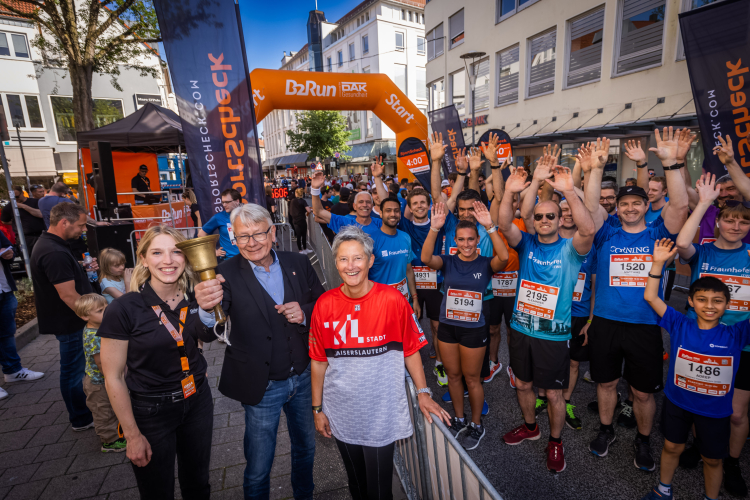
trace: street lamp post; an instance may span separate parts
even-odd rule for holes
[[[472,126],[472,146],[475,142],[475,93],[476,75],[473,74],[473,70],[476,59],[480,59],[486,55],[485,52],[476,51],[470,52],[461,55],[460,58],[464,59],[465,67],[467,66],[467,58],[472,60],[471,70],[467,67],[466,70],[469,75],[470,88],[471,94],[471,104]]]

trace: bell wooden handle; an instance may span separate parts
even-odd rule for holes
[[[217,304],[214,308],[216,322],[220,325],[225,323],[227,321],[227,317],[221,306],[221,304]],[[201,272],[200,277],[201,281],[211,280],[216,278],[216,274],[214,269],[210,269]]]

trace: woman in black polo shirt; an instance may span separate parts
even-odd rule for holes
[[[107,306],[98,334],[101,338],[101,358],[107,392],[128,443],[127,455],[133,466],[141,498],[174,499],[174,466],[176,454],[179,464],[178,476],[183,497],[187,499],[208,499],[210,491],[208,470],[210,458],[213,418],[213,402],[206,378],[207,363],[198,350],[196,340],[198,335],[207,333],[198,316],[198,306],[193,294],[193,273],[185,257],[175,244],[186,239],[177,231],[164,225],[148,229],[139,243],[137,263],[131,279],[131,291]]]

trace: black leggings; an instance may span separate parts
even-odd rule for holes
[[[393,466],[394,443],[381,447],[372,447],[349,444],[336,439],[337,444],[348,476],[349,488],[353,500],[392,500]]]
[[[297,241],[298,250],[302,250],[307,248],[306,242],[307,230],[307,221],[303,219],[303,220],[294,222],[294,231],[296,235]]]

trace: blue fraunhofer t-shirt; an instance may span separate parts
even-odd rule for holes
[[[596,267],[595,303],[594,314],[599,317],[634,324],[657,324],[659,317],[643,298],[645,287],[651,267],[654,241],[663,238],[676,239],[676,235],[670,233],[664,224],[648,228],[638,233],[628,233],[620,227],[614,227],[605,223],[597,233],[594,240]],[[663,298],[664,282],[663,277],[659,287],[659,296]]]
[[[595,274],[596,264],[596,260],[595,252],[591,251],[585,259],[579,271],[579,274],[574,291],[571,313],[573,317],[590,317],[591,296],[592,292],[591,283],[592,274]]]
[[[519,254],[519,274],[516,291],[516,302],[511,324],[514,329],[529,336],[547,340],[564,341],[571,339],[571,313],[573,294],[581,266],[587,255],[579,255],[574,246],[572,239],[559,238],[556,242],[547,244],[539,242],[538,236],[522,232],[522,239],[514,248]]]
[[[482,297],[491,281],[493,273],[491,265],[492,256],[478,256],[472,261],[462,261],[458,255],[440,255],[443,262],[443,296],[439,319],[441,323],[469,328],[477,328],[485,326],[485,319],[482,313]]]
[[[408,234],[411,239],[413,258],[411,262],[413,267],[426,266],[421,259],[421,251],[427,236],[430,230],[431,224],[430,219],[423,223],[419,224],[412,221],[402,216],[399,223],[398,228]],[[436,275],[436,281],[439,285],[443,280],[443,273],[441,269]],[[440,250],[439,241],[436,241],[433,255],[440,255]]]
[[[667,311],[657,324],[670,333],[670,362],[667,381],[665,385],[665,393],[669,400],[679,407],[696,414],[714,418],[723,418],[733,414],[732,403],[734,381],[739,365],[741,351],[750,338],[750,323],[743,321],[731,326],[721,324],[709,330],[699,330],[696,320],[686,317],[667,305]]]
[[[380,229],[382,226],[382,219],[371,217],[371,222],[366,227],[356,221],[356,217],[350,216],[342,216],[334,214],[331,214],[331,219],[328,226],[334,233],[338,233],[342,227],[352,225],[359,227],[364,232],[372,237],[374,235],[381,232]]]
[[[239,253],[230,221],[230,214],[225,211],[216,214],[212,217],[203,225],[202,230],[208,234],[212,234],[218,229],[220,237],[219,242],[220,246],[226,251],[225,259],[231,258]]]

